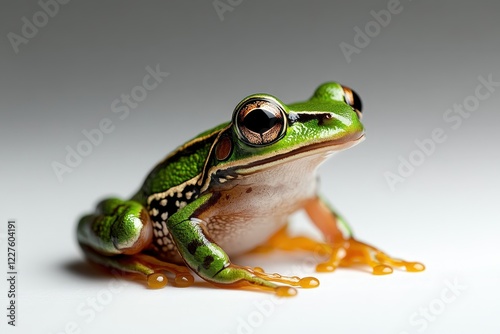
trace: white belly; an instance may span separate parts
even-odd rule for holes
[[[268,169],[244,176],[236,180],[228,181],[213,191],[219,197],[216,203],[199,217],[204,221],[211,236],[230,256],[240,254],[253,249],[267,240],[285,224],[290,214],[304,207],[304,202],[316,195],[316,167],[325,159],[324,155],[315,155],[282,164],[278,164]]]

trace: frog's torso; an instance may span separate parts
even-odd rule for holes
[[[151,247],[157,257],[181,262],[181,260],[167,227],[167,219],[180,209],[207,192],[214,194],[209,206],[200,209],[199,217],[212,237],[230,256],[241,254],[254,248],[265,241],[287,222],[289,215],[302,208],[305,202],[316,195],[316,168],[333,150],[328,147],[313,154],[304,153],[291,155],[280,160],[271,162],[262,170],[245,172],[225,171],[209,175],[206,164],[198,163],[198,169],[182,175],[190,177],[187,181],[163,191],[152,193],[147,193],[147,185],[151,183],[151,179],[156,179],[159,172],[182,158],[182,153],[175,153],[160,163],[147,179],[141,192],[146,201],[145,205],[153,222],[153,241]],[[212,145],[220,129],[206,138],[211,145],[205,145],[196,141],[186,144],[181,152],[193,153],[192,149],[198,148],[205,158],[199,161],[208,159],[211,151],[208,147]],[[169,174],[171,178],[182,177],[179,175]],[[178,173],[186,173],[181,168]],[[203,184],[206,189],[202,191]]]

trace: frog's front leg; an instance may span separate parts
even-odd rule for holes
[[[188,286],[194,281],[187,268],[173,264],[160,261],[153,257],[141,253],[152,241],[152,225],[149,215],[144,207],[139,203],[133,200],[125,201],[113,198],[102,201],[98,206],[95,214],[85,216],[79,221],[77,233],[78,240],[88,259],[109,269],[116,269],[134,278],[145,279],[150,288],[159,288],[167,285],[167,278],[163,272],[168,271],[175,275],[175,285],[180,286]]]
[[[391,257],[378,249],[374,247],[359,241],[354,238],[351,230],[343,218],[339,215],[320,197],[315,197],[306,204],[305,209],[311,219],[324,235],[327,242],[332,246],[331,253],[329,260],[316,266],[318,271],[332,271],[341,266],[348,267],[357,264],[363,264],[371,267],[373,274],[380,275],[389,274],[393,272],[392,267],[398,267],[403,268],[410,272],[417,272],[425,269],[424,265],[418,262],[409,262],[399,259]]]
[[[233,264],[226,253],[211,238],[202,220],[198,218],[198,213],[202,211],[205,204],[209,204],[212,194],[206,194],[182,208],[168,219],[167,225],[179,252],[187,265],[203,279],[217,286],[234,288],[249,287],[275,292],[278,296],[291,296],[296,294],[296,290],[290,286],[298,286],[306,288],[316,287],[320,284],[317,279],[310,277],[301,278],[297,277],[288,277],[277,274],[268,274],[259,268],[244,267]],[[283,282],[286,286],[275,284]]]

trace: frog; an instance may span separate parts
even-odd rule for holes
[[[175,287],[186,287],[195,284],[195,275],[217,287],[266,291],[282,297],[295,296],[298,288],[314,288],[320,286],[317,277],[288,276],[266,272],[263,268],[238,265],[230,259],[252,252],[266,253],[272,250],[299,251],[320,253],[325,256],[316,266],[316,272],[332,272],[341,267],[363,267],[377,276],[389,274],[396,268],[412,272],[424,271],[423,263],[405,261],[391,256],[377,248],[357,239],[345,219],[335,210],[319,189],[318,167],[332,155],[359,144],[365,139],[365,131],[361,120],[363,115],[361,98],[353,89],[334,81],[321,84],[307,101],[286,104],[271,94],[253,94],[242,99],[233,110],[231,120],[202,133],[177,148],[152,169],[137,192],[130,199],[108,198],[99,202],[94,213],[83,216],[78,222],[77,231],[78,242],[89,261],[112,271],[143,282],[150,288],[163,288],[171,278]],[[295,235],[290,232],[290,216],[299,211],[304,212],[323,237],[317,240],[308,236]]]

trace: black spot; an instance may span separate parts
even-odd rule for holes
[[[226,194],[225,199],[228,200],[229,200],[230,196],[229,194]]]
[[[252,187],[248,187],[250,188],[247,188],[246,193],[248,193],[252,192]]]
[[[203,244],[200,240],[196,239],[195,239],[188,244],[187,248],[190,254],[193,255],[195,254],[198,247],[203,245]]]
[[[214,260],[214,258],[210,255],[209,255],[205,257],[202,265],[204,269],[209,269],[210,266]]]

